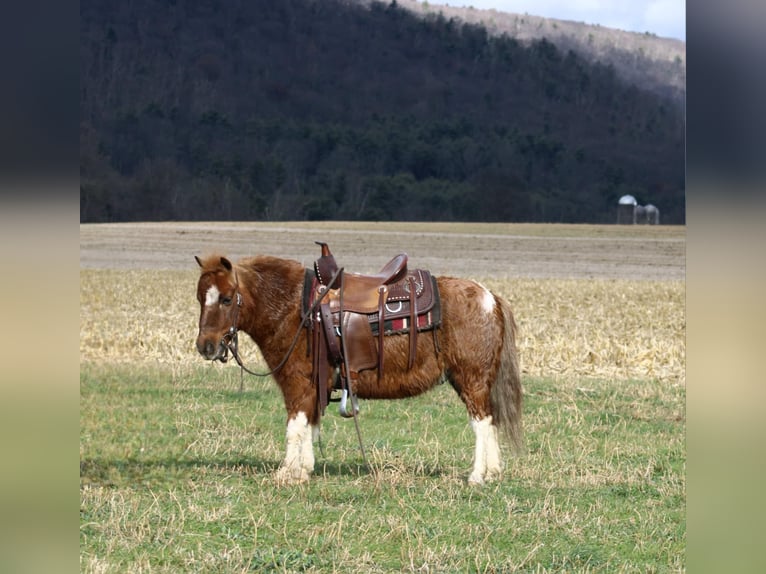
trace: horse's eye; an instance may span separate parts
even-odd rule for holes
[[[232,301],[231,297],[222,296],[221,299],[221,303],[224,305],[231,305]]]

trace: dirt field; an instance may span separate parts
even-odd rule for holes
[[[489,278],[522,278],[683,280],[685,276],[685,228],[672,226],[619,226],[506,224],[338,223],[265,223],[261,222],[223,223],[178,223],[80,224],[80,269],[157,270],[196,270],[193,256],[218,251],[234,259],[255,254],[265,254],[296,259],[309,266],[320,252],[314,241],[325,241],[330,245],[339,262],[349,271],[368,272],[376,270],[398,252],[408,252],[411,266],[427,268],[436,274]]]

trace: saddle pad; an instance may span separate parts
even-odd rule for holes
[[[428,297],[422,297],[416,300],[417,310],[417,331],[425,331],[439,327],[441,323],[441,317],[440,296],[435,278],[426,270],[423,275],[423,280],[430,282],[430,289],[425,289]],[[384,319],[384,335],[397,334],[410,332],[411,312],[409,299],[405,300],[393,300],[389,298],[386,305],[386,313]],[[378,312],[368,314],[373,334],[377,335],[379,331],[379,323]]]

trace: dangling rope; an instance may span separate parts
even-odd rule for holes
[[[364,447],[358,422],[357,404],[355,395],[350,383],[350,371],[349,367],[344,323],[343,318],[343,303],[344,293],[345,275],[343,274],[340,279],[339,312],[339,327],[341,339],[343,362],[345,373],[345,378],[341,372],[341,378],[342,386],[346,387],[352,401],[351,409],[359,445],[363,460],[368,472],[372,473],[372,468],[368,461]]]

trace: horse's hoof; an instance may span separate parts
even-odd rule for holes
[[[480,475],[476,473],[472,473],[469,477],[468,480],[468,484],[472,486],[479,486],[484,484],[484,478]]]
[[[275,479],[278,486],[288,486],[308,483],[311,475],[304,469],[293,469],[286,467],[280,467],[275,474]]]

